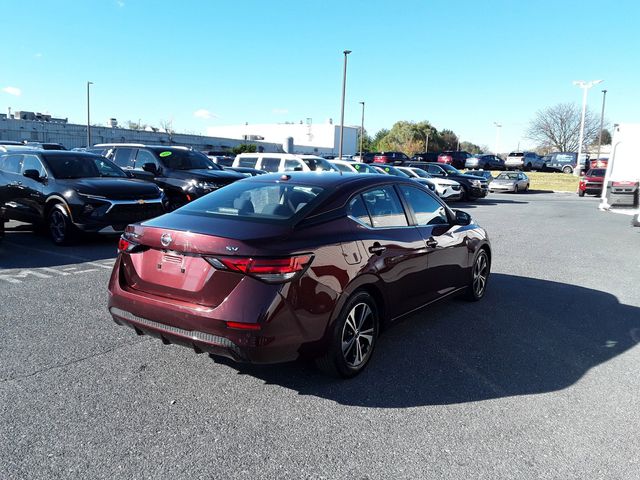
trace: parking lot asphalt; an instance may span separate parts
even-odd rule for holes
[[[493,194],[479,202],[453,205],[466,210],[488,230],[495,250],[487,295],[479,304],[447,299],[386,330],[365,373],[350,381],[331,380],[304,363],[257,367],[236,365],[142,336],[112,322],[106,310],[106,287],[116,248],[116,239],[93,239],[75,247],[53,247],[46,239],[12,223],[0,249],[0,478],[236,478],[240,479],[307,478],[387,479],[391,478],[558,479],[640,478],[640,347],[640,229],[630,227],[630,217],[599,212],[596,199],[567,194]]]

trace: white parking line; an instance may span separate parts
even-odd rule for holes
[[[23,283],[25,281],[36,279],[46,279],[51,278],[57,275],[64,276],[81,274],[98,271],[102,269],[112,270],[115,260],[111,259],[97,262],[92,261],[81,264],[100,268],[85,268],[80,270],[75,266],[68,266],[55,268],[49,267],[44,267],[33,269],[26,269],[4,274],[0,274],[0,281],[15,284]]]

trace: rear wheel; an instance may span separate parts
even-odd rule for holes
[[[514,193],[518,193],[519,191],[519,189],[517,183],[514,187]]]
[[[468,301],[478,301],[485,295],[487,282],[490,272],[490,267],[489,258],[486,249],[481,249],[475,258],[471,270],[471,276],[465,297]]]
[[[367,293],[362,291],[356,293],[348,300],[334,325],[330,336],[329,343],[326,353],[315,361],[317,365],[322,371],[331,375],[346,378],[350,378],[360,373],[365,367],[372,356],[379,332],[379,321],[378,312],[374,299]]]
[[[74,227],[68,213],[62,205],[55,205],[49,212],[47,219],[48,230],[52,241],[57,245],[67,245],[72,242],[74,235]]]
[[[573,168],[569,166],[565,166],[562,170],[563,173],[568,174],[569,174],[573,173]]]

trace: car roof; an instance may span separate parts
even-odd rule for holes
[[[307,186],[317,186],[322,188],[343,186],[344,185],[352,185],[356,188],[364,187],[381,183],[387,183],[390,181],[402,181],[413,186],[414,181],[409,178],[405,179],[388,175],[368,174],[352,175],[354,174],[342,174],[339,172],[306,172],[290,171],[282,173],[271,173],[252,178],[256,181],[267,183],[272,183],[275,181],[290,182],[294,184],[303,184]],[[290,178],[286,180],[280,180],[285,176]]]
[[[157,149],[163,149],[167,150],[172,149],[188,150],[192,150],[192,148],[187,146],[181,145],[161,145],[151,144],[129,143],[100,143],[88,148],[111,147],[137,147]]]

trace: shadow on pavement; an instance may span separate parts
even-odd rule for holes
[[[332,400],[341,404],[368,407],[393,408],[462,403],[504,397],[550,392],[570,387],[591,369],[625,352],[640,342],[640,308],[620,304],[613,295],[579,286],[493,273],[485,300],[475,303],[449,300],[433,306],[388,329],[380,338],[375,354],[365,372],[354,379],[344,381],[326,377],[310,365],[299,363],[269,366],[246,366],[223,362],[243,374],[256,376],[269,384],[276,384],[303,394]]]
[[[73,244],[68,246],[55,246],[45,234],[33,231],[31,225],[12,223],[7,224],[4,238],[0,239],[0,269],[23,269],[51,267],[115,258],[118,240],[118,236],[83,235]]]

